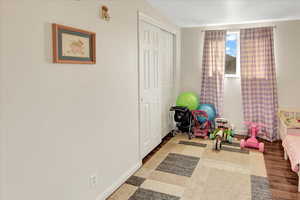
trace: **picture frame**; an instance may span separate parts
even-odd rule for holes
[[[92,32],[88,31],[67,26],[57,24],[53,23],[52,26],[53,53],[53,62],[56,63],[82,64],[96,64],[96,34]]]

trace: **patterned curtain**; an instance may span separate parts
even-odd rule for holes
[[[244,117],[245,121],[249,121],[258,122],[266,125],[266,128],[262,129],[258,136],[262,138],[271,141],[278,139],[277,128],[278,123],[277,118],[278,103],[277,92],[274,52],[273,27],[265,27],[263,28],[243,29],[240,33],[240,50],[241,72],[242,93]]]
[[[205,31],[204,48],[203,52],[202,69],[202,74],[201,97],[201,103],[213,104],[215,107],[218,115],[221,116],[223,111],[223,102],[224,84],[225,62],[225,53],[226,31]]]

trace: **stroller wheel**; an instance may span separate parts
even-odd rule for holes
[[[175,137],[176,136],[176,132],[177,131],[173,130],[171,132],[172,137]]]

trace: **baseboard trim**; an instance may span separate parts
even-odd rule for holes
[[[101,194],[95,199],[97,200],[105,200],[107,198],[116,190],[131,176],[142,166],[142,161],[139,162],[131,168],[125,173],[114,183],[109,187]]]

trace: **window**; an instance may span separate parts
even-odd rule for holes
[[[233,77],[237,78],[240,76],[239,49],[239,32],[227,32],[226,41],[226,46],[225,65],[225,77]]]

